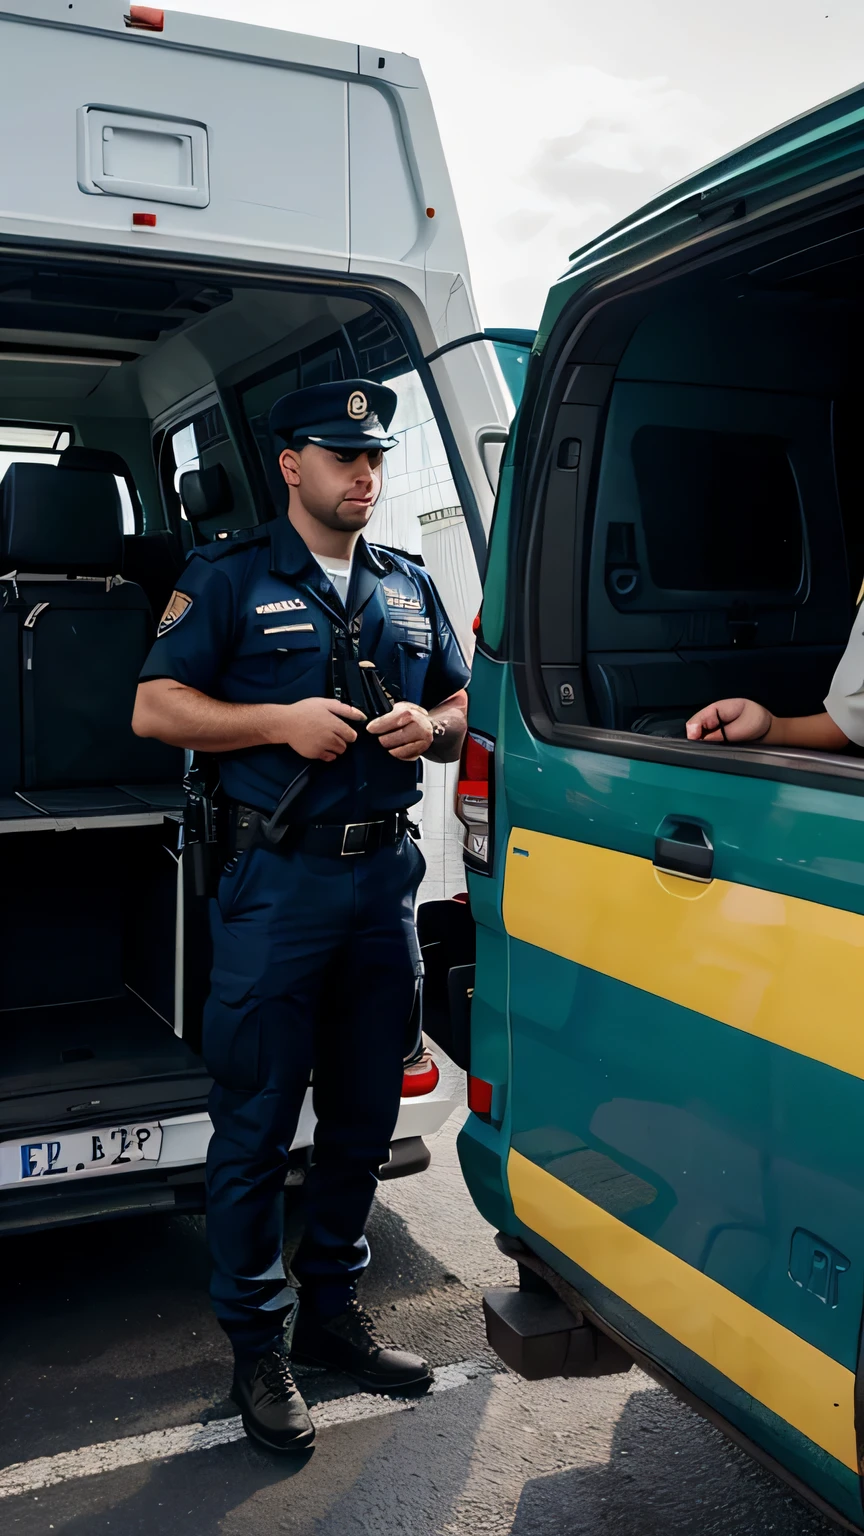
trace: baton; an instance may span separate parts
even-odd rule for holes
[[[262,827],[263,835],[271,845],[278,846],[289,828],[289,813],[294,803],[309,785],[315,766],[315,762],[308,762],[288,784],[271,816]],[[395,707],[396,701],[377,673],[374,663],[367,661],[358,662],[364,697],[366,719],[379,718],[388,713]]]

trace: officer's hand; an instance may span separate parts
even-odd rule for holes
[[[399,703],[390,713],[369,722],[366,729],[369,733],[379,736],[382,745],[393,757],[406,762],[415,761],[429,749],[433,739],[433,726],[428,714],[420,706],[407,703]]]
[[[773,722],[773,716],[766,708],[751,700],[740,698],[732,698],[713,703],[700,711],[687,722],[686,731],[688,740],[715,742],[743,742],[761,740],[769,731]]]
[[[345,751],[347,746],[356,741],[357,733],[347,721],[363,722],[366,718],[361,711],[337,700],[313,697],[291,705],[275,707],[278,712],[273,737],[274,743],[286,743],[303,757],[331,762]]]

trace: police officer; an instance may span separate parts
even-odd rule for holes
[[[419,797],[418,760],[456,760],[464,739],[468,670],[429,575],[411,561],[362,538],[378,495],[396,400],[393,390],[369,381],[354,380],[302,389],[278,401],[269,418],[289,496],[288,512],[239,541],[217,541],[192,552],[141,675],[133,724],[137,734],[216,755],[231,811],[232,841],[211,908],[214,965],[204,1020],[204,1056],[213,1081],[207,1179],[213,1302],[235,1352],[234,1392],[248,1434],[277,1450],[309,1446],[315,1433],[291,1373],[283,1332],[291,1301],[283,1261],[283,1194],[288,1156],[311,1073],[317,1121],[313,1162],[304,1187],[305,1233],[292,1267],[302,1287],[292,1352],[297,1360],[347,1371],[368,1390],[424,1390],[433,1379],[425,1359],[381,1344],[354,1294],[370,1255],[364,1228],[399,1110],[406,1033],[419,972],[413,906],[425,863],[408,830],[407,810]]]

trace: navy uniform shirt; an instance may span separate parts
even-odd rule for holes
[[[309,697],[331,696],[332,627],[354,633],[360,659],[373,661],[383,682],[399,691],[397,697],[431,708],[467,685],[470,674],[429,574],[399,554],[357,540],[347,613],[327,576],[284,514],[243,542],[219,541],[192,552],[160,624],[158,636],[141,672],[141,682],[166,676],[226,703],[293,703]],[[418,763],[400,763],[360,726],[357,741],[332,763],[315,762],[310,783],[292,809],[292,820],[359,821],[373,813],[406,807],[420,798]],[[248,748],[219,756],[222,784],[230,799],[270,813],[287,786],[308,762],[286,745]]]

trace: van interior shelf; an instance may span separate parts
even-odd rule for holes
[[[57,1086],[59,1077],[67,1090],[100,1088],[108,1083],[181,1074],[202,1075],[202,1062],[154,1009],[126,985],[114,996],[70,1003],[14,1009],[2,1012],[3,1063],[0,1120],[3,1124],[3,1102],[20,1094]]]
[[[182,816],[185,794],[178,785],[125,785],[66,789],[41,789],[15,792],[12,796],[0,797],[0,833],[79,829],[84,830],[110,826],[143,826],[160,824],[166,819],[179,820]]]

